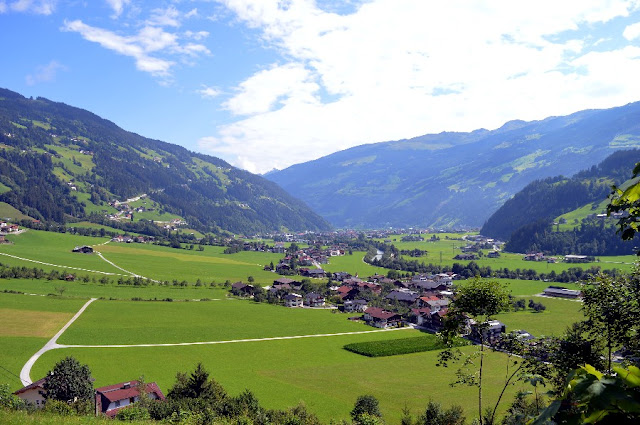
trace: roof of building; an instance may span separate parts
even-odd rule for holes
[[[135,379],[134,381],[124,382],[103,387],[98,388],[95,390],[97,394],[101,394],[111,402],[114,402],[119,400],[123,400],[139,396],[139,392],[137,387],[139,382]],[[155,393],[160,399],[164,400],[165,397],[155,382],[145,384],[148,393]]]
[[[378,319],[387,320],[395,316],[400,316],[396,313],[387,311],[377,307],[370,307],[365,310],[365,313],[369,314],[372,317]]]
[[[32,389],[40,388],[44,388],[44,384],[46,381],[46,377],[44,377],[14,392],[13,394],[17,395],[23,393]]]

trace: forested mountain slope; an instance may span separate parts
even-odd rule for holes
[[[481,229],[481,234],[504,240],[508,239],[515,230],[524,225],[543,218],[554,218],[590,203],[599,203],[609,195],[612,184],[619,185],[631,177],[631,172],[636,162],[640,161],[640,150],[620,151],[612,154],[599,164],[576,174],[570,178],[559,176],[533,181],[504,203],[487,221]]]
[[[489,218],[481,230],[482,234],[508,241],[505,249],[516,252],[542,251],[555,254],[609,255],[632,254],[636,242],[623,241],[616,233],[615,218],[602,216],[612,185],[622,185],[630,176],[635,163],[640,161],[640,149],[616,152],[597,165],[576,174],[570,178],[560,176],[532,182],[510,199]],[[570,223],[567,218],[573,217]]]
[[[192,152],[176,145],[146,138],[119,128],[113,123],[87,111],[42,98],[28,99],[7,89],[0,89],[0,202],[5,202],[34,218],[58,222],[87,218],[93,213],[94,217],[114,212],[108,202],[147,194],[164,213],[174,214],[186,220],[190,227],[202,230],[223,230],[242,233],[279,230],[326,230],[331,226],[301,202],[270,181],[234,167],[218,158]]]
[[[513,121],[496,130],[478,130],[468,133],[451,133],[431,134],[408,140],[362,145],[302,164],[295,165],[267,176],[292,194],[304,200],[318,213],[337,226],[383,227],[388,226],[468,226],[479,227],[507,200],[532,181],[556,175],[571,175],[604,159],[615,150],[640,146],[640,102],[605,110],[587,110],[563,117],[552,117],[535,122]]]

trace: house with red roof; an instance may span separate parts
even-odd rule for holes
[[[139,382],[135,380],[133,381],[125,382],[98,388],[95,391],[95,397],[96,415],[103,414],[110,417],[114,417],[120,410],[140,400],[140,393],[138,387]],[[155,382],[146,384],[146,390],[150,399],[155,400],[164,400],[165,397]]]
[[[365,310],[364,319],[369,325],[380,328],[385,328],[393,326],[397,326],[401,320],[401,316],[397,313],[387,311],[377,307],[370,307]]]

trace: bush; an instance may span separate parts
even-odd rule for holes
[[[121,410],[117,413],[115,418],[119,420],[126,421],[142,420],[146,420],[151,418],[149,411],[143,407],[133,405],[133,406],[128,407]]]

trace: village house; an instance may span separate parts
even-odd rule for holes
[[[303,307],[303,299],[301,295],[293,293],[289,293],[291,294],[287,294],[284,298],[286,308],[287,307]]]
[[[355,299],[353,300],[348,300],[344,302],[343,306],[343,310],[346,312],[364,312],[368,306],[368,302],[366,300],[360,299]]]
[[[321,307],[325,305],[325,298],[317,293],[312,292],[305,295],[304,299],[304,303],[309,307]]]
[[[234,295],[247,296],[252,296],[254,292],[254,288],[252,285],[246,284],[242,282],[237,282],[231,285],[231,290]]]
[[[397,301],[402,303],[406,305],[410,305],[414,304],[419,297],[419,294],[412,292],[408,292],[394,290],[389,293],[385,298],[391,301]]]
[[[490,251],[487,255],[488,258],[499,258],[501,255],[499,251]]]
[[[37,408],[41,408],[44,407],[46,400],[44,396],[44,385],[46,381],[46,377],[34,382],[12,393],[17,396],[21,399]]]
[[[427,306],[422,308],[417,308],[411,309],[413,320],[418,326],[430,326],[431,322],[431,311]]]
[[[93,248],[85,245],[86,246],[76,246],[72,251],[72,252],[77,253],[82,253],[89,254],[94,252]]]
[[[300,269],[300,274],[303,276],[313,278],[325,278],[326,276],[326,272],[322,269],[307,269],[304,268]]]
[[[385,328],[389,327],[396,326],[400,323],[401,319],[400,315],[394,312],[390,312],[376,307],[369,307],[365,310],[363,318],[370,325],[378,328]]]
[[[523,258],[524,261],[543,261],[547,260],[543,253],[537,252],[539,253],[530,253],[526,254]]]
[[[133,381],[125,382],[95,389],[95,403],[96,415],[103,414],[111,418],[115,417],[118,412],[124,408],[140,400],[140,393],[138,387],[139,381]],[[146,391],[150,399],[155,400],[164,400],[165,397],[155,382],[146,384]]]
[[[501,338],[501,334],[506,332],[506,325],[496,320],[492,320],[487,322],[481,327],[475,323],[471,323],[471,332],[469,336],[472,340],[479,342],[483,340],[485,342],[489,344],[494,344],[498,342]],[[482,334],[483,338],[480,338]]]

